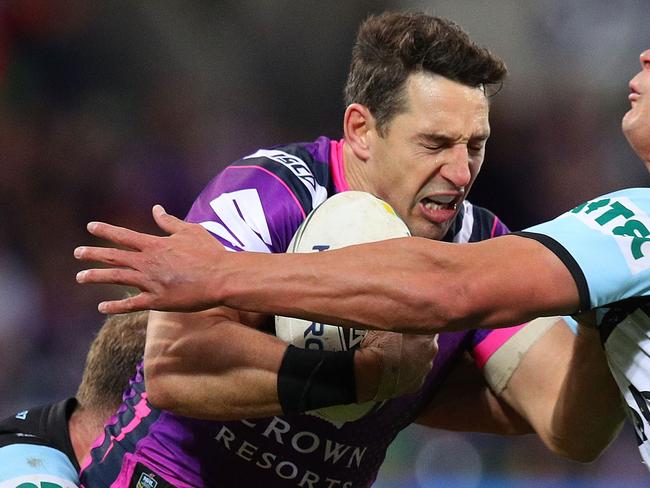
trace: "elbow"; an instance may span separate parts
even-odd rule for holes
[[[610,424],[610,429],[606,431],[601,431],[594,435],[589,436],[583,432],[579,435],[571,436],[552,436],[547,439],[543,439],[547,447],[555,454],[566,459],[576,462],[583,463],[591,463],[598,459],[616,437],[620,431],[623,424],[623,419],[618,423],[614,423]]]
[[[600,446],[581,444],[577,444],[569,442],[565,443],[560,443],[554,444],[547,444],[547,446],[552,453],[568,460],[580,463],[590,463],[596,460],[600,456],[607,446]]]

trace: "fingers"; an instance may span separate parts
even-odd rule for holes
[[[142,250],[150,241],[156,237],[141,233],[125,228],[101,222],[90,222],[87,226],[88,231],[93,235],[97,237],[134,250]]]
[[[113,268],[106,269],[91,269],[80,271],[76,276],[77,282],[83,284],[93,283],[98,284],[115,284],[135,287],[148,292],[149,285],[144,275],[137,271],[131,269]]]
[[[78,260],[99,262],[114,266],[128,267],[135,268],[136,254],[135,252],[112,248],[108,248],[88,246],[79,246],[74,251],[74,255]]]
[[[131,312],[149,310],[151,306],[152,299],[150,294],[144,292],[137,295],[119,300],[109,301],[105,301],[98,304],[98,312],[106,314],[112,314],[127,313]]]
[[[162,230],[170,234],[176,233],[184,228],[184,227],[192,225],[181,220],[172,215],[168,214],[162,206],[157,204],[152,209],[152,213],[155,221],[160,228]]]

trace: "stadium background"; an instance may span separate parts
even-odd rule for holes
[[[182,216],[201,187],[226,163],[263,145],[316,138],[320,134],[339,137],[343,105],[340,99],[356,27],[368,13],[389,9],[417,9],[452,18],[508,62],[511,74],[500,94],[493,100],[491,137],[482,174],[471,199],[496,211],[513,230],[549,218],[589,197],[621,187],[647,185],[647,176],[619,132],[620,117],[627,109],[627,80],[638,71],[638,54],[650,45],[650,9],[645,0],[506,0],[479,2],[469,0],[409,1],[248,1],[115,0],[110,2],[19,0],[0,3],[0,417],[34,403],[47,402],[72,394],[80,378],[85,351],[102,318],[94,308],[99,299],[120,294],[115,288],[78,286],[73,277],[81,267],[71,256],[75,245],[92,242],[85,232],[85,222],[100,219],[154,232],[149,208],[159,201],[171,212]],[[390,452],[377,485],[434,487],[647,487],[647,471],[641,464],[631,429],[626,428],[611,449],[597,462],[584,466],[554,458],[531,436],[511,440],[482,435],[459,435],[412,428],[401,434]]]

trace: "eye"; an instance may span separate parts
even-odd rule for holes
[[[440,145],[424,144],[423,144],[424,149],[434,152],[441,150],[444,147]]]

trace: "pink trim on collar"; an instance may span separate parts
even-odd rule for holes
[[[345,177],[345,170],[343,162],[343,148],[344,140],[342,139],[339,141],[330,140],[330,164],[331,172],[336,190],[339,192],[349,191],[350,189],[349,185]]]

